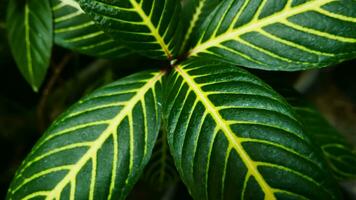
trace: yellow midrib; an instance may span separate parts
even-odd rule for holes
[[[143,98],[147,91],[151,89],[161,78],[165,73],[164,72],[160,72],[150,79],[137,93],[128,103],[122,111],[115,117],[110,121],[112,121],[97,140],[93,144],[77,163],[72,166],[74,166],[62,180],[57,184],[55,188],[48,193],[46,200],[52,200],[59,197],[62,191],[67,184],[71,182],[72,179],[75,179],[78,173],[89,160],[96,155],[96,153],[102,146],[107,139],[114,133],[118,126],[122,121],[132,110],[137,103]]]
[[[263,177],[258,170],[256,165],[253,160],[252,160],[244,149],[239,141],[238,142],[239,138],[234,134],[229,125],[222,117],[212,102],[208,98],[201,89],[190,76],[190,75],[185,72],[182,68],[182,66],[178,66],[174,69],[180,74],[190,87],[195,93],[199,99],[213,118],[220,130],[222,130],[227,139],[237,152],[246,166],[250,174],[253,175],[256,180],[265,194],[265,199],[271,200],[276,199],[271,187],[267,184]]]
[[[33,89],[36,91],[38,91],[38,89],[35,83],[34,78],[33,68],[32,59],[31,47],[30,34],[29,18],[30,12],[28,1],[25,5],[25,14],[24,18],[25,34],[26,55],[28,72],[29,72],[29,80],[32,85]]]
[[[136,0],[130,0],[131,3],[135,10],[139,14],[143,21],[147,26],[151,32],[154,37],[157,41],[165,53],[168,59],[172,59],[172,55],[168,47],[164,41],[164,39],[160,36],[159,31],[153,24],[150,18],[146,15],[141,6],[141,5],[136,2]],[[172,0],[167,0],[170,1]]]
[[[262,28],[267,25],[276,23],[291,16],[304,12],[318,8],[323,5],[327,3],[334,1],[332,0],[316,0],[311,2],[300,5],[293,8],[287,9],[265,18],[257,21],[253,21],[236,29],[227,32],[205,42],[200,44],[191,50],[190,51],[189,56],[194,56],[203,51],[211,47],[219,44],[226,41],[231,40],[244,34],[245,33],[251,32],[255,30],[258,30]]]

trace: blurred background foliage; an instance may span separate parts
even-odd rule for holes
[[[108,60],[96,59],[74,53],[65,49],[55,46],[52,55],[52,63],[44,85],[39,93],[34,93],[31,88],[21,76],[10,53],[6,35],[6,25],[4,20],[7,0],[3,0],[0,4],[0,145],[1,149],[0,182],[0,198],[5,197],[8,186],[18,166],[44,131],[57,116],[84,95],[102,85],[125,76],[144,69],[161,67],[162,63],[136,55],[131,55],[121,60]],[[296,88],[307,96],[312,101],[328,120],[334,126],[348,139],[350,143],[356,144],[356,59],[325,69],[300,72],[271,72],[251,71],[261,77],[266,76],[293,84]],[[189,195],[181,182],[177,181],[176,172],[167,166],[173,164],[171,160],[167,159],[166,166],[150,165],[163,169],[158,175],[151,172],[149,166],[145,174],[128,199],[189,199]],[[346,182],[342,184],[346,199],[356,199],[356,184],[352,182]],[[160,143],[156,148],[160,149],[165,144]],[[150,162],[155,164],[155,159]]]

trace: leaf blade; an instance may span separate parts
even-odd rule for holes
[[[73,107],[51,126],[49,130],[36,146],[18,171],[8,193],[8,199],[28,199],[42,196],[48,199],[59,198],[66,196],[78,198],[99,199],[105,198],[112,199],[124,199],[137,180],[143,169],[149,160],[159,129],[160,121],[160,82],[164,72],[145,72],[123,79],[98,90],[81,101]],[[45,180],[45,185],[37,185]]]
[[[103,0],[99,1],[80,0],[79,2],[82,8],[109,33],[117,40],[123,42],[129,47],[136,50],[140,53],[147,56],[159,59],[173,59],[177,53],[181,35],[181,25],[177,20],[179,17],[180,5],[178,0],[169,1],[165,0],[154,1],[150,0],[139,1],[133,0],[128,0],[120,2],[115,2],[109,3]]]
[[[52,21],[52,14],[49,2],[41,3],[37,0],[28,0],[25,2],[10,1],[8,5],[7,16],[6,20],[8,25],[7,28],[11,52],[21,73],[30,85],[32,86],[33,90],[37,92],[43,81],[46,75],[47,69],[49,65],[51,54],[53,36]]]
[[[321,67],[341,62],[346,59],[350,59],[356,56],[354,45],[356,41],[355,29],[356,25],[354,21],[356,16],[354,12],[356,4],[350,1],[317,0],[304,2],[292,1],[283,1],[277,4],[272,0],[266,0],[254,2],[248,1],[237,1],[231,0],[223,3],[210,17],[195,35],[195,44],[197,45],[190,50],[190,56],[204,56],[243,66],[268,70],[281,70],[290,71]]]
[[[176,165],[181,176],[194,198],[199,199],[234,199],[239,198],[264,199],[275,199],[285,197],[305,199],[312,198],[337,198],[338,193],[335,189],[333,181],[327,178],[328,172],[325,164],[313,148],[307,136],[302,130],[293,113],[284,100],[269,87],[247,72],[235,67],[207,61],[190,61],[177,67],[169,79],[170,91],[165,115],[169,123],[169,135],[168,140]]]
[[[321,114],[315,107],[308,102],[297,92],[292,89],[286,89],[280,89],[281,92],[292,106],[301,120],[305,125],[306,130],[313,138],[315,142],[320,148],[324,156],[332,170],[335,177],[340,180],[355,179],[356,175],[356,169],[355,165],[356,159],[356,152],[354,147],[348,143],[344,137],[333,127],[330,124]]]
[[[182,52],[186,51],[186,47],[189,47],[192,39],[192,35],[196,30],[202,23],[204,20],[210,13],[220,2],[219,0],[203,0],[199,1],[195,0],[186,0],[182,2],[182,9],[184,14],[183,15],[185,19],[185,29],[184,27],[186,33],[182,43],[181,53]]]
[[[54,17],[54,29],[55,37],[54,39],[56,44],[87,55],[108,58],[116,58],[126,56],[132,52],[123,45],[115,41],[107,34],[102,31],[84,12],[76,1],[72,0],[52,0],[52,9]]]

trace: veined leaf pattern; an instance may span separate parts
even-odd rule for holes
[[[183,13],[183,17],[185,22],[184,25],[185,34],[182,46],[181,52],[185,51],[187,46],[189,46],[192,39],[192,33],[196,31],[197,29],[203,22],[213,9],[217,7],[217,5],[222,1],[220,0],[184,0],[182,1]]]
[[[123,45],[118,42],[113,40],[110,36],[102,31],[95,22],[91,20],[89,16],[87,16],[76,1],[72,0],[52,0],[52,8],[54,16],[54,23],[55,43],[66,48],[85,54],[93,56],[108,58],[115,58],[124,56],[130,53],[131,51]]]
[[[167,80],[167,85],[169,85],[168,102],[165,115],[168,120],[168,141],[179,173],[194,199],[338,199],[337,187],[330,176],[322,156],[315,150],[307,136],[303,131],[292,110],[285,101],[267,85],[249,73],[237,67],[209,61],[194,60],[175,67],[173,74]]]
[[[248,0],[226,0],[209,16],[201,27],[195,34],[194,44],[190,52],[190,56],[203,56],[247,67],[271,70],[283,70],[288,71],[306,69],[331,65],[356,56],[356,1],[340,0],[258,0],[254,1]]]
[[[82,8],[109,33],[117,40],[123,42],[129,47],[136,50],[139,53],[159,59],[173,59],[178,52],[180,45],[182,34],[182,28],[179,21],[180,12],[181,8],[179,0],[124,0],[120,1],[96,0],[78,0]]]
[[[120,80],[98,90],[85,98],[75,105],[50,127],[48,131],[37,144],[19,169],[8,193],[8,199],[21,199],[25,200],[38,198],[49,199],[124,199],[141,174],[150,157],[157,136],[159,131],[161,107],[161,79],[165,72],[143,72]]]
[[[291,89],[284,89],[280,90],[283,96],[285,96],[289,103],[291,104],[303,123],[306,130],[314,139],[313,141],[319,145],[322,151],[324,156],[327,160],[336,178],[341,179],[356,179],[356,149],[350,145],[340,133],[333,127],[329,123],[319,112],[317,109],[304,99],[295,91]]]
[[[23,76],[32,87],[34,91],[38,91],[45,78],[50,61],[53,40],[52,15],[51,9],[49,1],[33,0],[26,0],[24,1],[9,1],[7,12],[7,28],[11,50],[17,65]]]

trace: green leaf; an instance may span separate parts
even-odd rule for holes
[[[54,16],[54,23],[55,43],[66,48],[85,54],[93,56],[108,58],[115,58],[124,56],[129,54],[131,51],[123,45],[118,42],[113,40],[110,36],[102,31],[99,26],[94,23],[84,12],[76,1],[72,0],[52,0],[52,8]]]
[[[289,103],[291,104],[303,123],[306,130],[313,138],[315,142],[319,145],[324,155],[336,178],[341,179],[356,179],[356,151],[336,129],[329,124],[325,118],[321,115],[317,109],[308,102],[302,98],[300,94],[290,89],[284,89],[281,93],[285,96]]]
[[[50,61],[53,37],[52,18],[52,13],[49,1],[35,0],[26,0],[22,1],[10,0],[7,11],[7,28],[10,46],[13,55],[17,65],[22,74],[29,84],[30,83],[34,91],[38,91],[45,77]]]
[[[202,24],[204,20],[210,13],[221,1],[222,0],[182,0],[182,4],[184,23],[185,21],[184,26],[185,36],[182,45],[182,51],[185,51],[187,46],[189,46],[192,39],[192,33],[197,31],[197,28]]]
[[[289,71],[328,66],[332,64],[356,57],[356,1],[342,0],[283,0],[279,1],[273,0],[226,0],[210,15],[195,34],[194,45],[190,51],[190,56],[202,56],[252,68]]]
[[[113,83],[98,90],[80,101],[54,123],[36,145],[18,171],[10,187],[8,194],[8,199],[32,199],[36,198],[55,199],[124,199],[141,174],[151,155],[160,126],[161,98],[161,79],[165,72],[146,72],[136,74]]]
[[[150,161],[145,170],[144,175],[144,179],[152,185],[158,190],[163,190],[167,189],[170,185],[174,184],[178,179],[177,172],[168,146],[167,139],[167,131],[162,129],[159,137],[154,148],[152,156]]]
[[[168,139],[172,154],[179,172],[194,199],[338,199],[337,187],[329,174],[326,164],[303,131],[301,125],[296,119],[292,110],[284,100],[266,84],[251,74],[239,68],[225,64],[194,60],[176,67],[173,73],[168,79],[169,90],[165,115],[168,120]]]
[[[181,9],[179,0],[126,0],[118,1],[96,0],[79,0],[79,2],[84,11],[85,11],[109,33],[112,35],[114,39],[123,42],[129,47],[136,50],[138,53],[159,59],[173,59],[177,53],[182,35],[182,29],[179,22],[180,12]]]

